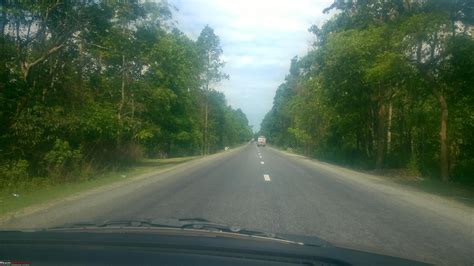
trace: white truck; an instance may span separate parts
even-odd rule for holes
[[[258,147],[262,146],[265,147],[266,143],[266,138],[263,136],[259,136],[257,140],[257,145]]]

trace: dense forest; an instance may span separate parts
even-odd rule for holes
[[[387,1],[373,0],[351,1],[337,0],[324,12],[334,12],[334,16],[320,27],[313,26],[309,29],[316,37],[312,50],[302,57],[294,57],[284,83],[278,87],[272,109],[266,115],[262,123],[260,133],[265,135],[270,143],[286,148],[290,148],[319,159],[364,169],[407,169],[411,174],[428,176],[458,182],[474,184],[474,2],[470,0],[401,0]]]
[[[229,107],[223,93],[215,90],[216,84],[228,76],[221,71],[224,64],[220,59],[222,52],[219,39],[210,26],[205,27],[197,40],[192,40],[178,29],[167,2],[127,1],[2,1],[0,15],[0,50],[0,187],[12,186],[16,181],[42,178],[57,181],[88,177],[99,169],[132,163],[143,157],[164,157],[207,154],[250,140],[252,132],[244,112]]]

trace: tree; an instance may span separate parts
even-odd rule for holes
[[[206,154],[209,153],[209,136],[208,127],[209,105],[209,93],[213,90],[212,86],[224,79],[229,77],[221,71],[225,63],[221,60],[222,50],[219,37],[215,34],[213,29],[207,25],[201,32],[197,40],[197,44],[199,48],[203,70],[201,77],[204,93],[204,125],[202,147],[202,154]]]
[[[377,0],[361,1],[336,1],[326,10],[337,9],[338,13],[320,27],[313,26],[309,29],[318,37],[312,51],[298,60],[289,70],[292,81],[287,80],[278,87],[272,108],[262,122],[262,131],[276,145],[293,148],[322,159],[364,168],[408,168],[411,173],[439,177],[445,181],[453,180],[472,183],[472,155],[471,129],[473,106],[472,101],[473,91],[466,88],[472,88],[473,51],[472,24],[474,19],[472,1],[381,1]]]
[[[170,22],[171,13],[166,2],[68,2],[57,1],[40,3],[16,2],[2,3],[0,14],[0,141],[0,190],[12,188],[17,184],[27,184],[30,179],[43,178],[45,182],[35,183],[62,182],[79,178],[89,178],[93,173],[114,167],[124,167],[144,156],[159,157],[195,155],[200,153],[203,128],[201,109],[205,95],[209,113],[209,124],[206,128],[206,153],[243,142],[248,133],[248,121],[242,112],[227,106],[224,94],[213,91],[212,86],[226,75],[220,72],[221,67],[219,41],[210,28],[205,30],[199,44],[185,35]],[[203,62],[203,54],[207,46],[209,61]],[[203,81],[207,82],[206,90],[202,88]]]
[[[440,117],[439,137],[440,149],[439,155],[441,176],[444,181],[449,181],[450,164],[449,159],[450,153],[449,149],[448,120],[448,104],[450,95],[454,94],[457,89],[451,81],[443,78],[445,72],[449,72],[455,65],[451,64],[455,50],[450,48],[458,41],[469,36],[465,30],[471,26],[467,23],[472,23],[472,6],[469,6],[466,1],[454,1],[448,4],[442,2],[438,3],[435,1],[426,3],[423,7],[423,12],[412,16],[404,21],[402,25],[402,33],[407,36],[403,39],[403,44],[405,49],[409,55],[413,65],[421,75],[430,90],[439,103]]]

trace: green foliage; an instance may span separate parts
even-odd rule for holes
[[[474,85],[474,42],[472,34],[472,6],[466,1],[430,1],[336,1],[328,9],[336,9],[340,12],[320,27],[313,26],[310,30],[317,38],[312,51],[302,58],[293,59],[287,78],[277,89],[272,108],[262,121],[260,134],[265,135],[270,143],[286,148],[290,148],[321,159],[367,169],[375,168],[406,168],[414,175],[420,174],[447,179],[442,170],[447,163],[451,180],[473,184],[474,119],[474,94],[472,89]],[[447,130],[443,133],[441,125],[442,117],[447,125]],[[443,109],[449,114],[443,118]]]
[[[55,177],[59,177],[72,170],[78,169],[81,163],[83,157],[81,153],[80,149],[72,149],[70,146],[68,141],[65,141],[58,139],[55,140],[53,148],[45,154],[44,158],[44,162],[48,171],[50,176]]]
[[[407,168],[410,174],[414,176],[419,176],[420,174],[419,168],[419,164],[416,158],[416,156],[411,156],[411,157],[407,164]]]
[[[211,84],[221,81],[223,79],[227,78],[227,75],[221,71],[221,70],[225,63],[219,58],[223,52],[220,46],[220,41],[219,37],[215,34],[213,29],[207,25],[202,31],[197,41],[197,45],[199,50],[200,58],[201,63],[204,70],[202,76],[203,84],[206,90],[209,90]]]
[[[23,190],[31,190],[34,186],[39,185],[43,185],[47,182],[42,178],[32,178],[30,174],[30,165],[27,160],[23,160],[11,160],[3,161],[0,167],[0,189],[5,197],[6,194],[9,198],[12,193],[17,193]]]
[[[11,161],[5,161],[3,165],[0,166],[0,183],[1,187],[11,187],[17,182],[23,179],[28,179],[28,169],[29,165],[28,161],[24,160],[19,160],[15,161],[9,160]]]
[[[166,1],[157,3],[136,1],[122,2],[8,2],[2,3],[1,15],[0,58],[0,175],[2,182],[33,182],[32,177],[41,177],[34,180],[53,180],[60,181],[91,176],[96,170],[126,166],[144,156],[155,157],[183,156],[199,154],[203,146],[204,118],[203,106],[209,96],[209,151],[216,151],[248,140],[250,132],[245,114],[226,105],[224,94],[213,91],[207,85],[216,83],[227,76],[220,72],[222,51],[217,37],[210,26],[204,27],[202,39],[194,41],[181,32],[172,21],[170,9]],[[203,60],[209,56],[213,59],[206,65]]]

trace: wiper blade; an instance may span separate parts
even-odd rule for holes
[[[224,232],[243,234],[248,235],[265,237],[272,238],[280,238],[275,234],[262,231],[253,230],[242,228],[238,226],[228,226],[228,225],[211,222],[205,219],[199,218],[186,218],[184,219],[178,219],[182,224],[181,228],[203,229],[210,230],[216,230]]]
[[[116,226],[121,227],[162,227],[186,229],[193,229],[214,230],[218,231],[236,233],[260,236],[276,238],[276,234],[261,231],[245,229],[238,226],[228,226],[228,225],[211,222],[205,219],[199,218],[186,218],[182,219],[164,219],[142,220],[109,220],[97,223],[89,222],[83,222],[67,224],[61,226],[50,228],[50,230],[59,229],[87,228],[108,227],[112,227]]]
[[[224,224],[214,223],[202,218],[165,219],[159,218],[160,219],[146,220],[111,220],[98,223],[84,222],[68,224],[61,226],[48,229],[51,230],[80,229],[102,228],[113,227],[145,227],[164,228],[187,229],[203,230],[238,234],[256,237],[261,237],[293,242],[299,244],[304,244],[304,242],[285,237],[272,233],[261,231],[248,229],[237,226],[229,226]]]

